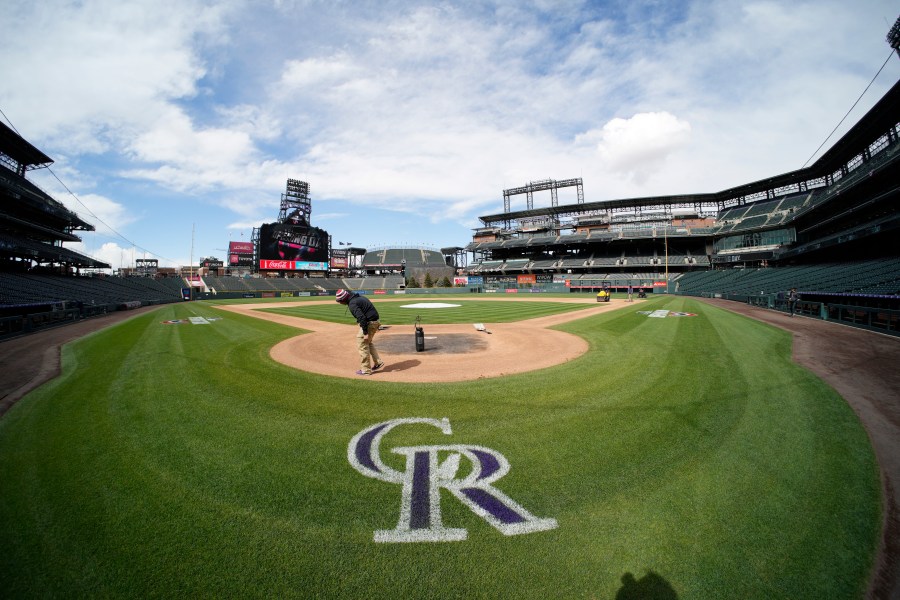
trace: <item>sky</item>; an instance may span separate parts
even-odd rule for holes
[[[225,259],[229,241],[250,241],[253,228],[276,220],[287,178],[309,182],[313,225],[329,232],[334,247],[449,247],[469,244],[480,217],[503,212],[503,190],[546,179],[583,178],[584,202],[662,195],[714,192],[804,167],[827,149],[900,79],[900,60],[884,39],[898,16],[897,0],[749,0],[495,1],[131,0],[6,0],[0,51],[0,119],[55,161],[50,168],[29,171],[29,178],[96,228],[68,247],[122,268],[151,257],[164,267],[188,265],[208,256]],[[559,205],[576,203],[576,188],[561,188]],[[548,191],[534,195],[535,208],[552,204]],[[525,195],[512,196],[512,211],[526,208]]]

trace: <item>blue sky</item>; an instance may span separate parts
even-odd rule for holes
[[[8,124],[56,161],[51,170],[32,171],[30,178],[97,228],[71,247],[120,267],[137,258],[159,258],[161,266],[179,266],[212,255],[223,259],[229,241],[249,241],[253,226],[275,220],[288,177],[309,182],[313,224],[353,246],[465,246],[481,215],[503,212],[502,190],[539,180],[582,177],[586,202],[651,195],[712,192],[802,167],[845,115],[887,59],[887,65],[823,151],[860,118],[900,77],[900,61],[884,40],[898,14],[895,0],[736,1],[611,1],[377,2],[133,0],[5,1],[0,106]],[[574,188],[559,193],[560,204],[575,202]],[[535,206],[550,205],[549,193],[535,196]],[[526,207],[522,196],[514,198],[513,210]]]

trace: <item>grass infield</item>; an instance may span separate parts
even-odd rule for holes
[[[325,377],[294,370],[269,359],[268,349],[298,330],[218,310],[201,302],[169,305],[65,346],[62,376],[26,396],[0,422],[0,588],[5,596],[460,598],[613,598],[622,589],[683,598],[853,598],[862,596],[879,536],[879,482],[873,453],[856,415],[832,389],[790,361],[790,336],[783,331],[685,298],[661,297],[559,327],[586,339],[592,349],[578,360],[527,374],[455,384],[404,384]],[[465,542],[375,544],[373,532],[398,525],[401,486],[364,477],[347,463],[347,444],[358,432],[379,422],[404,417],[449,418],[452,437],[423,425],[402,426],[385,435],[381,459],[401,472],[406,465],[390,448],[426,444],[476,444],[503,453],[512,468],[495,486],[536,516],[557,519],[558,529],[505,537],[443,489],[440,498],[444,526],[468,529]],[[490,317],[468,312],[462,322],[522,318],[522,302],[501,304]],[[659,309],[697,313],[694,317],[649,318],[638,312]],[[192,316],[221,319],[206,325],[161,323]]]
[[[381,323],[385,325],[414,324],[416,317],[420,317],[422,325],[433,324],[466,323],[480,322],[491,323],[512,322],[585,309],[593,305],[556,302],[532,302],[491,300],[485,301],[462,299],[418,300],[379,302],[379,297],[369,297],[377,306]],[[350,314],[347,306],[333,302],[329,304],[306,305],[300,302],[295,306],[280,308],[259,309],[268,312],[338,323],[355,324],[355,318]],[[437,309],[431,308],[405,308],[406,305],[425,304],[430,303],[454,304],[458,306]]]

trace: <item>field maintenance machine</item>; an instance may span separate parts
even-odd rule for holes
[[[609,302],[611,298],[611,290],[608,283],[604,282],[601,289],[597,294],[597,302]]]

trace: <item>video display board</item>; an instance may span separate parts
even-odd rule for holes
[[[154,259],[136,259],[135,264],[135,273],[148,276],[155,276],[158,272],[158,260]]]
[[[334,269],[347,269],[349,266],[349,258],[347,250],[341,249],[332,250],[331,263],[331,267]]]
[[[320,228],[292,224],[292,222],[263,224],[259,227],[259,260],[328,262],[328,233]]]

